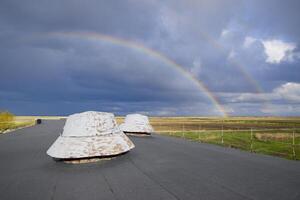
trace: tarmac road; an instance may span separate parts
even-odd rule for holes
[[[172,199],[180,199],[184,200],[193,199],[274,199],[300,199],[300,162],[286,160],[274,157],[254,154],[233,149],[225,148],[207,144],[202,144],[181,139],[155,135],[151,137],[130,137],[137,147],[130,152],[109,161],[76,165],[53,161],[50,157],[46,155],[46,151],[62,130],[65,121],[45,121],[40,125],[23,129],[10,133],[0,135],[0,200],[17,199],[39,200],[54,199],[73,200],[80,199],[84,200],[95,199],[125,199],[134,200],[161,199],[165,200]]]

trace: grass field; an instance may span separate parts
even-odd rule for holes
[[[153,117],[149,120],[157,133],[176,137],[180,137],[195,141],[215,144],[238,149],[282,157],[290,159],[295,159],[300,160],[300,117],[231,117],[227,118],[209,117],[171,117],[167,118],[157,117]],[[123,118],[117,118],[119,123],[123,122]]]

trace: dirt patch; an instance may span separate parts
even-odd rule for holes
[[[200,140],[209,140],[207,141],[211,140],[214,140],[220,138],[220,136],[214,135],[208,135],[206,136],[202,137],[204,138],[200,137]]]
[[[144,137],[150,137],[151,135],[150,134],[142,133],[131,133],[127,132],[124,134],[131,136]]]
[[[81,159],[65,160],[61,160],[65,163],[70,164],[83,164],[87,163],[102,162],[107,161],[113,159],[113,157],[109,158],[102,158],[98,157],[100,158],[91,158]]]
[[[293,134],[283,133],[256,133],[255,135],[256,139],[264,141],[269,140],[283,141],[287,140],[291,140],[293,136],[291,135]],[[296,138],[298,135],[297,133],[297,135]]]

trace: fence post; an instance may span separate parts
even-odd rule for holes
[[[224,144],[224,130],[223,130],[223,124],[222,124],[222,131],[221,131],[221,143]],[[223,122],[222,122],[223,123]]]
[[[250,151],[253,152],[253,131],[251,127],[251,132],[250,145]]]
[[[198,141],[200,141],[200,126],[202,125],[199,125],[198,130]]]
[[[184,128],[184,124],[183,122],[182,131],[182,137],[184,138],[185,137]]]
[[[293,154],[293,158],[296,159],[295,146],[295,131],[293,128],[293,133],[292,146]]]

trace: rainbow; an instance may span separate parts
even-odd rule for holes
[[[204,83],[195,77],[195,75],[188,71],[182,66],[177,63],[160,52],[133,41],[128,40],[98,33],[90,32],[54,32],[49,35],[68,37],[73,37],[94,40],[98,40],[110,43],[116,45],[121,46],[135,50],[147,55],[155,58],[159,60],[169,66],[177,70],[187,78],[193,82],[202,92],[204,92],[221,114],[225,117],[229,116],[228,115],[224,108],[217,98],[207,87]]]
[[[246,69],[246,67],[240,62],[236,59],[230,59],[230,61],[233,67],[235,67],[242,75],[247,81],[254,89],[257,94],[263,94],[265,93],[263,89],[261,88],[259,84],[250,74]],[[225,48],[215,39],[213,37],[206,33],[198,30],[198,33],[207,41],[216,49],[225,54],[226,52]],[[263,96],[264,101],[263,106],[267,107],[271,105],[271,103],[267,98]]]
[[[249,73],[246,69],[246,67],[237,60],[235,59],[231,59],[230,62],[231,62],[233,67],[236,67],[246,80],[250,83],[257,93],[263,93],[263,90],[258,83]],[[218,41],[208,34],[202,31],[198,31],[203,38],[207,41],[216,49],[225,54],[226,53],[227,53],[225,49]]]

